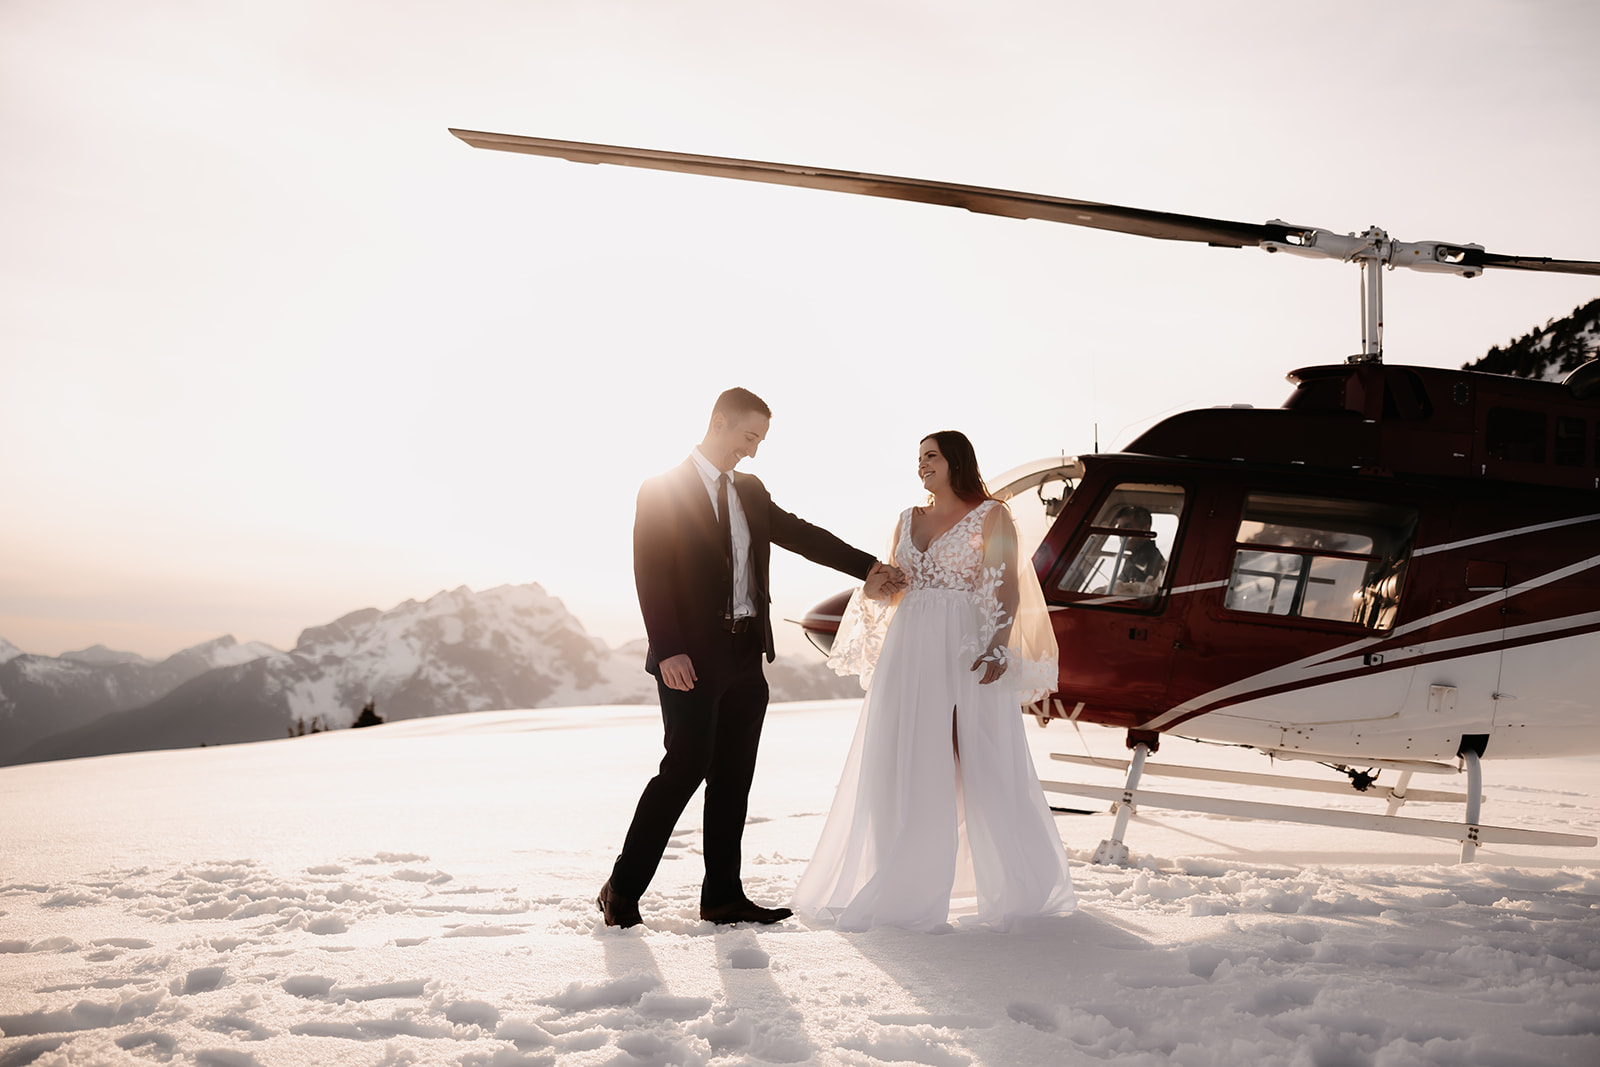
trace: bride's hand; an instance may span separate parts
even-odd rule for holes
[[[988,653],[974,661],[971,670],[975,672],[984,667],[984,675],[979,680],[979,684],[989,684],[1000,678],[1007,671],[1007,665],[1002,659],[992,658],[993,653]]]

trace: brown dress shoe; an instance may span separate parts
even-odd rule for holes
[[[608,880],[600,889],[596,902],[603,914],[606,926],[632,927],[642,922],[637,900],[623,898],[616,894]]]
[[[719,905],[709,906],[702,904],[700,908],[700,918],[718,924],[732,924],[749,922],[765,924],[772,924],[786,919],[794,915],[790,908],[765,908],[746,899]]]

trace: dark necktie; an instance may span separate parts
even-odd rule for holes
[[[725,612],[730,619],[733,615],[733,575],[734,559],[731,524],[729,495],[731,476],[725,472],[718,478],[717,489],[717,507],[723,547],[728,564],[728,581],[729,597]]]

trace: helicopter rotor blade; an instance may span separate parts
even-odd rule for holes
[[[1367,240],[1370,236],[1386,241],[1388,236],[1375,228],[1360,236],[1291,225],[1275,218],[1265,223],[1248,223],[946,182],[733,158],[673,152],[450,128],[450,133],[473,147],[565,159],[588,164],[609,164],[834,191],[939,205],[1010,218],[1035,219],[1167,240],[1199,242],[1221,247],[1264,246],[1268,252],[1282,251],[1304,256],[1352,261],[1375,258],[1394,266],[1472,276],[1489,268],[1591,275],[1600,275],[1600,262],[1503,255],[1484,251],[1480,246],[1436,243],[1400,246],[1417,254],[1409,256],[1374,255],[1378,247]]]
[[[1559,260],[1550,258],[1503,255],[1486,252],[1477,252],[1476,257],[1484,268],[1547,272],[1600,276],[1600,262],[1592,261]],[[1470,252],[1467,258],[1473,258]]]
[[[1037,219],[1162,239],[1197,242],[1224,247],[1258,246],[1263,240],[1284,240],[1289,228],[1280,224],[1246,223],[1012,191],[927,180],[749,160],[453,129],[449,132],[473,147],[560,158],[579,163],[603,163],[851,193],[961,208],[974,212],[1021,219]]]

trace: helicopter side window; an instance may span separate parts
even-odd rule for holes
[[[1543,463],[1546,457],[1546,415],[1542,412],[1506,407],[1494,407],[1489,410],[1486,417],[1485,436],[1488,453],[1491,459]]]
[[[1236,611],[1358,624],[1375,630],[1392,627],[1398,606],[1400,588],[1416,525],[1415,510],[1372,502],[1323,499],[1254,492],[1248,496],[1236,538],[1236,550],[1224,607]]]
[[[1126,483],[1116,486],[1098,509],[1085,539],[1071,563],[1049,589],[1051,601],[1149,608],[1160,602],[1184,505],[1185,491],[1178,486]]]
[[[1587,423],[1583,418],[1558,415],[1555,419],[1554,461],[1557,465],[1568,466],[1580,466],[1584,464],[1587,451],[1586,442]]]

